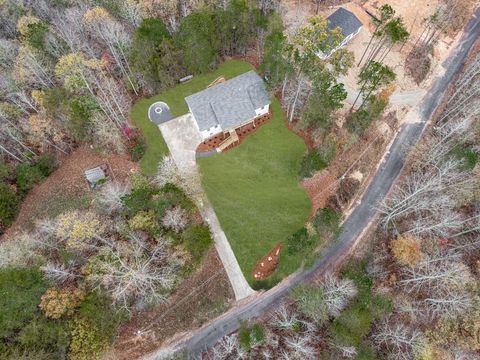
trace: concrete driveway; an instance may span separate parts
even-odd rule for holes
[[[158,125],[160,130],[174,160],[180,171],[184,173],[199,176],[198,168],[196,162],[196,149],[202,140],[193,118],[191,114],[187,114]],[[223,230],[213,208],[208,201],[205,193],[198,202],[197,205],[204,221],[209,224],[214,240],[215,246],[228,276],[237,300],[243,299],[254,293],[246,280]]]
[[[202,141],[200,133],[196,127],[194,120],[191,114],[187,114],[158,125],[160,130],[174,160],[181,171],[189,173],[196,168],[195,153],[198,146]]]

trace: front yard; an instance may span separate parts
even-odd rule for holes
[[[245,276],[254,287],[260,287],[255,282],[251,273],[255,264],[277,244],[286,244],[287,238],[304,225],[309,214],[311,203],[304,189],[300,187],[297,176],[301,159],[306,150],[303,140],[286,128],[279,101],[275,98],[272,103],[273,119],[250,136],[238,147],[213,157],[197,159],[202,176],[203,186],[213,206]],[[304,253],[288,256],[285,247],[280,256],[280,265],[272,277],[264,285],[269,286],[298,269],[305,257]]]
[[[188,108],[184,98],[205,88],[216,79],[221,76],[229,79],[253,69],[252,65],[244,61],[238,60],[230,60],[221,64],[217,70],[211,73],[196,76],[191,80],[185,83],[180,84],[153,97],[142,99],[135,103],[131,110],[130,117],[134,125],[139,128],[145,139],[146,145],[146,151],[140,163],[142,172],[147,175],[151,175],[156,174],[158,163],[169,151],[156,124],[152,123],[147,116],[148,109],[152,103],[159,101],[166,102],[170,108],[172,115],[176,117],[188,113]]]
[[[304,226],[311,208],[311,203],[304,189],[299,185],[298,172],[302,157],[306,151],[306,147],[302,139],[286,128],[279,101],[274,99],[272,105],[273,119],[251,135],[238,147],[213,157],[197,159],[201,174],[203,186],[215,210],[245,276],[253,287],[270,286],[299,268],[305,259],[305,251],[289,256],[285,248],[280,256],[280,264],[273,276],[262,283],[255,282],[251,273],[255,264],[277,244],[286,245],[287,238]],[[146,142],[146,152],[140,163],[142,172],[148,175],[156,174],[158,163],[169,151],[157,126],[148,119],[147,112],[150,105],[157,101],[164,101],[169,105],[172,115],[176,117],[187,113],[188,109],[184,98],[207,87],[211,82],[221,76],[229,79],[253,69],[251,64],[238,60],[231,60],[223,63],[215,72],[194,77],[191,81],[181,84],[156,96],[138,101],[131,110],[131,120],[141,130]]]

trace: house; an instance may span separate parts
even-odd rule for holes
[[[250,71],[231,79],[220,82],[216,82],[211,86],[199,92],[185,98],[188,108],[201,135],[202,141],[221,134],[233,139],[237,136],[236,130],[246,125],[251,124],[255,125],[255,120],[268,114],[270,109],[270,100],[263,81],[261,77],[254,71]]]
[[[362,27],[362,23],[360,21],[353,13],[348,10],[341,7],[338,9],[327,18],[329,30],[333,30],[338,27],[341,31],[344,38],[340,44],[336,48],[325,54],[323,53],[318,54],[320,58],[324,59],[328,59],[334,52],[343,47],[354,37],[359,33]]]

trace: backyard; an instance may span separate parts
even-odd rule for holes
[[[239,60],[229,60],[220,65],[217,70],[213,72],[196,76],[191,80],[167,90],[160,94],[150,98],[144,98],[135,103],[131,110],[130,117],[134,125],[139,128],[146,142],[146,152],[141,160],[140,165],[142,172],[147,175],[151,175],[156,174],[158,163],[164,155],[168,154],[168,148],[157,126],[149,120],[147,115],[149,106],[153,103],[159,101],[166,102],[169,106],[173,116],[177,117],[188,112],[188,108],[184,98],[205,88],[216,79],[221,76],[229,79],[253,69],[253,66],[247,62]]]
[[[290,256],[285,250],[281,253],[279,267],[272,277],[261,284],[255,282],[251,273],[256,263],[277,244],[285,245],[288,237],[303,226],[309,215],[311,204],[307,195],[298,182],[298,171],[301,159],[306,150],[303,140],[286,128],[279,102],[275,98],[272,103],[273,116],[272,120],[246,139],[242,145],[227,152],[210,157],[197,159],[202,176],[203,186],[213,206],[245,276],[252,286],[257,287],[270,286],[299,268],[306,256],[303,252]]]

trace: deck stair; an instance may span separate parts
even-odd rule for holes
[[[239,139],[236,130],[230,130],[229,132],[229,136],[218,145],[217,149],[220,153],[221,152],[225,150],[230,146],[234,144],[239,141]]]

